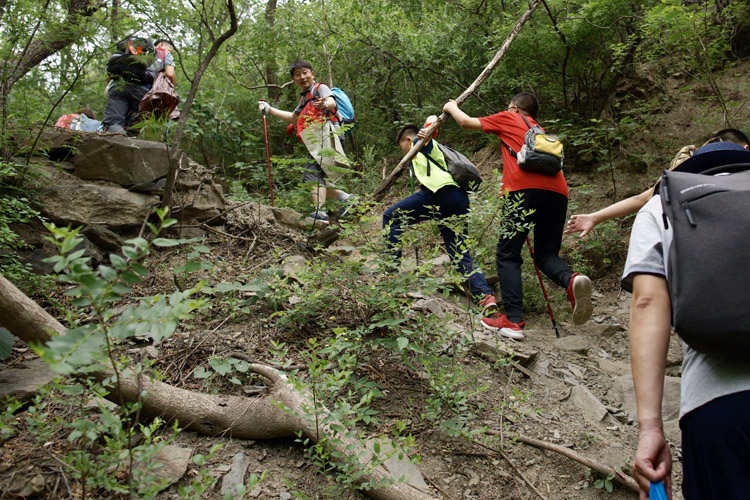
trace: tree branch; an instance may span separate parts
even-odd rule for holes
[[[476,79],[455,101],[460,105],[477,89],[492,72],[496,67],[525,23],[526,23],[541,2],[541,0],[534,0],[527,10],[520,17],[502,45],[488,65]],[[446,113],[441,113],[437,120],[426,130],[426,138],[418,141],[404,157],[388,176],[375,190],[371,196],[373,200],[380,201],[385,195],[387,191],[406,168],[409,163],[421,149],[435,130],[447,120],[448,116]]]

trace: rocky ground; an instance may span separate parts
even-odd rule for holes
[[[376,402],[380,422],[367,428],[368,435],[387,434],[399,422],[404,422],[415,439],[409,454],[418,458],[418,474],[402,463],[399,470],[420,480],[436,499],[562,499],[635,498],[635,493],[615,481],[609,493],[605,476],[591,468],[598,465],[627,471],[637,442],[635,406],[629,369],[627,332],[629,295],[618,288],[630,221],[604,227],[583,241],[569,235],[564,241],[564,255],[579,264],[587,265],[595,284],[595,312],[590,322],[578,328],[570,323],[563,291],[547,283],[559,327],[558,338],[539,298],[527,317],[526,339],[518,344],[488,336],[478,326],[478,318],[460,295],[414,295],[409,297],[408,318],[446,315],[433,332],[437,336],[453,330],[455,343],[470,345],[470,355],[457,357],[458,367],[485,389],[468,401],[478,409],[470,427],[486,429],[471,440],[453,437],[423,423],[420,413],[427,392],[419,368],[405,366],[392,356],[374,355],[357,372],[375,381],[387,397]],[[242,312],[218,303],[159,346],[131,345],[127,354],[149,355],[170,383],[198,391],[235,391],[252,397],[262,390],[249,382],[238,388],[225,384],[207,385],[193,374],[212,357],[238,356],[261,362],[275,362],[270,341],[285,341],[291,346],[288,356],[294,366],[305,366],[300,354],[307,339],[328,334],[335,325],[355,326],[358,318],[345,316],[353,309],[338,311],[292,330],[276,325],[276,310],[292,311],[300,297],[289,293],[274,308],[261,301]],[[630,153],[632,165],[573,167],[566,174],[571,190],[570,211],[585,212],[639,192],[652,184],[665,160],[682,145],[704,137],[721,122],[704,97],[706,85],[695,79],[685,91],[687,76],[678,72],[661,82],[645,68],[618,91],[620,107],[658,87],[664,92],[660,112],[653,114]],[[278,268],[288,275],[304,275],[303,268],[323,259],[358,259],[360,239],[338,240],[331,251],[315,254],[306,250],[314,235],[289,212],[222,202],[204,217],[217,226],[185,221],[171,236],[200,238],[208,251],[203,258],[212,263],[211,282],[230,282],[256,276],[264,269]],[[206,462],[207,471],[219,481],[203,497],[222,498],[227,488],[251,474],[268,476],[245,496],[258,499],[323,498],[365,498],[359,493],[349,493],[311,463],[302,445],[291,439],[250,441],[182,432],[157,461],[169,461],[168,486],[158,498],[180,498],[178,487],[189,484],[199,471],[189,458],[197,453],[206,454],[215,443],[224,446]],[[51,431],[41,443],[28,407],[14,414],[17,432],[0,438],[0,498],[77,498],[83,495],[61,457],[71,449],[64,432]],[[0,392],[24,397],[51,378],[30,347],[16,343],[8,360],[0,364]],[[673,449],[675,477],[680,478],[678,413],[681,352],[676,338],[671,339],[664,411],[667,435]],[[150,261],[151,276],[136,291],[142,295],[161,293],[181,284],[171,269],[185,261],[184,253],[166,248]],[[729,98],[745,96],[750,66],[740,64],[715,78]],[[33,297],[61,320],[68,300],[55,292],[50,297]],[[590,465],[584,465],[560,453],[526,444],[535,439],[569,452]],[[487,149],[474,158],[486,174],[498,153]],[[185,180],[184,188],[198,194],[210,183],[200,178]],[[70,409],[57,403],[49,408],[49,421],[66,416]],[[362,228],[371,240],[379,240],[377,216]],[[526,293],[539,295],[534,275],[527,272]],[[145,179],[144,198],[160,188]],[[299,294],[315,292],[296,276]],[[516,363],[497,357],[497,353],[516,352]],[[353,282],[378,279],[365,272]],[[679,479],[675,480],[675,498],[679,499]],[[64,181],[53,192],[65,193]],[[90,192],[100,193],[107,190],[91,186]],[[108,497],[90,491],[88,497]],[[224,216],[215,221],[216,210]]]

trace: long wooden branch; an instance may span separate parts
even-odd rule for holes
[[[205,394],[178,388],[153,379],[144,374],[139,376],[120,377],[107,398],[118,404],[124,401],[142,401],[142,414],[151,417],[159,416],[169,422],[177,421],[182,428],[210,436],[225,435],[243,439],[269,439],[295,437],[300,433],[314,443],[323,442],[333,456],[349,457],[357,461],[364,471],[358,482],[376,486],[363,492],[375,500],[435,500],[431,494],[403,481],[383,464],[373,464],[374,454],[360,440],[340,431],[346,427],[324,407],[317,405],[317,419],[310,416],[310,408],[315,408],[312,398],[304,391],[296,390],[284,373],[265,365],[251,363],[248,370],[266,379],[270,391],[270,395],[250,398],[227,395]],[[44,344],[54,335],[64,335],[65,328],[0,274],[0,324],[28,344]],[[92,375],[100,381],[114,376],[113,371],[103,370]],[[147,397],[140,397],[144,391]]]
[[[542,0],[533,0],[529,7],[520,17],[493,58],[487,66],[471,85],[455,100],[459,106],[483,83],[496,67],[509,48],[514,39],[539,5]],[[371,196],[373,200],[380,201],[417,153],[426,144],[427,138],[418,141],[391,172],[374,191]],[[438,118],[426,131],[426,137],[431,137],[434,130],[447,120],[448,116],[444,111]]]
[[[639,492],[639,487],[636,481],[630,476],[622,472],[573,451],[568,448],[536,439],[523,435],[517,435],[514,440],[541,449],[549,450],[562,455],[604,475],[613,475],[614,480],[625,486],[635,492]],[[488,430],[487,434],[500,435],[499,431]]]

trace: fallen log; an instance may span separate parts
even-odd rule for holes
[[[394,476],[360,440],[346,435],[343,424],[331,416],[327,409],[318,405],[318,418],[301,418],[315,405],[307,393],[298,391],[289,383],[286,374],[266,365],[251,363],[249,371],[257,374],[267,381],[270,391],[269,395],[251,398],[227,395],[212,395],[178,388],[145,376],[120,377],[107,398],[120,405],[123,401],[135,402],[139,400],[139,395],[145,392],[141,414],[150,417],[160,417],[169,422],[177,421],[182,428],[208,436],[225,435],[243,439],[270,439],[302,436],[314,443],[323,442],[333,456],[352,457],[362,468],[363,472],[357,480],[358,484],[376,485],[363,492],[375,500],[434,500],[432,494]],[[18,338],[29,344],[44,344],[54,335],[64,335],[66,328],[0,274],[0,323]],[[114,376],[113,371],[103,371],[93,374],[99,381]]]

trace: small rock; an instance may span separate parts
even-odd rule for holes
[[[233,456],[231,470],[222,478],[221,493],[224,497],[227,493],[233,494],[237,492],[238,485],[244,484],[244,480],[248,465],[248,461],[246,456],[240,452]]]
[[[281,492],[279,496],[279,500],[291,500],[292,496],[290,493],[286,492]]]
[[[554,340],[554,345],[557,349],[574,352],[581,352],[585,353],[591,346],[591,342],[583,336],[573,335],[574,336],[569,336],[558,338]]]
[[[50,370],[47,364],[42,359],[35,359],[24,363],[21,368],[15,368],[4,370],[0,373],[0,400],[5,400],[7,396],[15,399],[19,401],[29,401],[38,393],[40,388],[52,381],[56,374]]]
[[[436,314],[438,318],[442,319],[445,317],[445,313],[442,307],[439,302],[435,299],[421,299],[414,302],[411,307],[412,310],[426,312]]]
[[[166,445],[152,455],[148,464],[140,463],[136,464],[136,469],[142,471],[143,475],[141,481],[149,483],[158,491],[160,491],[179,481],[185,473],[189,464],[193,452],[192,448],[187,448],[176,445]],[[154,464],[160,464],[162,466],[145,471],[145,468]]]
[[[637,412],[633,382],[631,375],[623,375],[614,378],[612,387],[607,394],[608,399],[622,404],[622,408],[633,420],[637,420]],[[662,404],[662,418],[665,423],[671,420],[676,420],[679,416],[681,381],[680,377],[675,377],[665,376],[664,389]]]
[[[30,480],[27,474],[17,474],[13,479],[12,483],[8,487],[7,492],[16,497],[23,498],[31,498],[40,497],[44,492],[46,488],[46,483],[42,475],[35,475]]]
[[[591,423],[596,423],[601,422],[608,413],[606,408],[597,397],[585,387],[580,385],[572,388],[571,399],[576,406],[583,414],[585,419]]]

